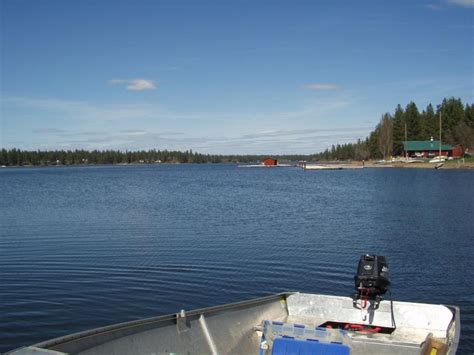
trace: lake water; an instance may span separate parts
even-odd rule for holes
[[[353,290],[353,278],[360,255],[366,253],[385,255],[390,263],[393,297],[398,300],[453,304],[461,307],[462,323],[461,353],[474,352],[474,171],[399,169],[368,169],[333,171],[305,171],[295,168],[265,169],[244,169],[231,165],[162,165],[158,166],[115,166],[0,169],[0,352],[70,333],[119,322],[247,299],[289,290],[349,296]]]

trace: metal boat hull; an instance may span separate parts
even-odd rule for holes
[[[318,329],[327,336],[339,336],[352,354],[367,354],[368,352],[382,354],[421,354],[431,336],[440,340],[446,345],[448,355],[456,352],[460,331],[459,311],[458,307],[401,302],[393,302],[394,317],[397,323],[397,329],[391,334],[375,334],[318,328],[325,322],[348,322],[390,328],[392,324],[389,301],[383,301],[378,309],[361,310],[354,307],[351,298],[332,296],[292,293],[284,293],[247,301],[118,324],[74,334],[43,342],[11,352],[16,355],[51,353],[57,352],[62,353],[95,355],[96,354],[239,354],[272,353],[267,343],[262,341],[265,336],[266,327],[285,325],[287,331],[294,330],[306,335]],[[292,337],[299,338],[295,332]]]

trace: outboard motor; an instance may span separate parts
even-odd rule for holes
[[[358,266],[357,273],[354,278],[355,280],[355,287],[356,291],[353,297],[354,302],[354,306],[357,306],[357,300],[363,300],[361,307],[366,308],[367,301],[374,301],[374,308],[377,309],[381,300],[382,300],[384,295],[388,290],[390,284],[388,272],[388,264],[384,256],[370,255],[369,254],[361,256]]]

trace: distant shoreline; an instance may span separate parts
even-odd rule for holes
[[[308,164],[321,164],[326,165],[335,164],[339,164],[350,167],[376,168],[395,169],[434,169],[436,164],[425,162],[411,162],[413,163],[395,162],[379,163],[376,161],[368,161],[364,162],[360,161],[327,161],[317,161],[313,162],[308,162]],[[238,165],[241,163],[235,162],[223,162],[213,163],[209,162],[205,163],[173,163],[169,162],[163,163],[111,163],[89,164],[70,164],[48,165],[2,165],[0,168],[46,168],[69,167],[89,167],[112,166],[158,166],[163,165],[167,166],[180,165]],[[446,161],[442,167],[442,169],[460,169],[467,170],[474,169],[474,160],[470,159],[464,162],[458,159],[459,160]],[[285,165],[280,167],[299,167],[295,164],[293,165]]]

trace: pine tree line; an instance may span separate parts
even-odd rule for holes
[[[0,164],[8,166],[29,165],[38,165],[42,166],[55,165],[105,164],[122,164],[145,163],[190,163],[221,162],[217,156],[200,154],[192,152],[192,150],[183,152],[179,151],[156,150],[140,151],[131,151],[109,150],[101,151],[97,150],[89,151],[84,150],[30,151],[26,151],[18,149],[13,149],[9,150],[3,149],[0,152]]]
[[[411,102],[404,108],[398,104],[393,114],[384,113],[376,127],[365,140],[359,140],[355,143],[336,145],[315,156],[317,160],[363,160],[387,158],[391,156],[398,156],[403,154],[403,143],[405,139],[405,126],[408,140],[429,140],[433,137],[434,141],[439,139],[439,118],[442,117],[442,142],[446,144],[459,144],[464,148],[474,148],[474,104],[463,104],[460,98],[445,99],[434,109],[431,103],[421,113],[415,103]]]
[[[13,149],[9,150],[3,149],[0,152],[0,165],[11,166],[26,166],[31,165],[40,166],[63,165],[116,164],[142,164],[165,163],[257,163],[268,157],[265,155],[215,155],[195,153],[191,150],[183,152],[179,151],[157,150],[128,151],[112,150],[101,151],[97,150],[91,151],[81,150],[33,151],[26,151],[18,149]],[[286,161],[293,161],[313,159],[315,156],[301,155],[279,155],[274,158]]]

